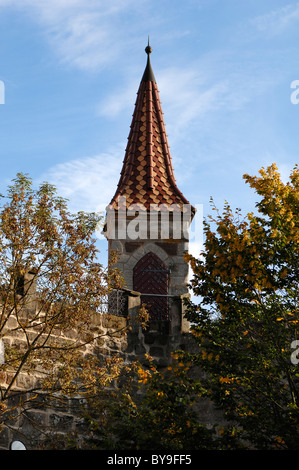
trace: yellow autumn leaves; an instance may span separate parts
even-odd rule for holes
[[[203,251],[198,259],[186,256],[194,273],[191,284],[196,300],[188,303],[188,319],[193,323],[193,336],[200,349],[195,359],[207,377],[203,382],[207,396],[232,418],[233,422],[240,425],[240,432],[256,446],[271,448],[278,446],[298,449],[298,369],[292,368],[290,344],[298,336],[299,313],[298,306],[299,232],[299,169],[295,167],[287,183],[282,182],[275,164],[266,169],[262,169],[257,177],[243,176],[257,195],[256,210],[243,218],[239,210],[233,211],[227,203],[222,213],[217,210],[204,224],[205,239]]]
[[[190,264],[195,276],[198,280],[205,279],[212,284],[215,292],[215,300],[220,310],[223,306],[223,298],[220,287],[228,285],[235,289],[239,289],[246,285],[246,292],[260,293],[266,290],[274,292],[283,282],[287,282],[295,255],[299,257],[299,171],[297,165],[291,174],[289,183],[284,184],[281,180],[275,164],[266,169],[261,169],[259,177],[244,176],[244,178],[262,199],[257,205],[260,214],[248,213],[246,218],[242,218],[238,208],[234,213],[226,202],[222,215],[214,206],[217,216],[209,216],[209,223],[204,222],[205,242],[205,249],[200,259],[196,259],[189,255],[185,257]],[[219,286],[218,293],[214,286]],[[192,280],[193,285],[198,285]]]
[[[201,351],[202,358],[203,360],[207,360],[210,361],[214,358],[215,361],[219,361],[219,354],[215,355],[215,358],[213,354],[214,353],[208,353],[204,350]]]
[[[146,384],[151,377],[152,376],[150,371],[148,370],[143,369],[141,366],[139,366],[138,371],[139,380],[138,381],[139,383]]]

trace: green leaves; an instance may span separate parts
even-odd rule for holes
[[[209,374],[206,383],[212,398],[229,418],[239,423],[243,440],[258,448],[298,448],[298,414],[286,411],[297,409],[299,397],[298,372],[290,360],[292,341],[298,337],[299,313],[298,303],[299,297],[299,174],[297,165],[293,170],[288,183],[283,183],[275,165],[261,170],[259,177],[243,176],[260,197],[256,214],[250,213],[243,219],[238,209],[234,214],[227,203],[222,214],[217,211],[217,217],[212,217],[205,224],[205,248],[200,261],[188,256],[194,275],[191,284],[194,294],[200,297],[199,305],[188,302],[187,317],[194,323],[195,337],[202,351],[194,360]]]
[[[130,380],[121,380],[122,387],[113,394],[110,393],[104,408],[107,421],[99,434],[103,440],[103,445],[108,442],[108,446],[117,450],[131,449],[136,450],[171,450],[175,451],[184,450],[209,450],[217,448],[217,434],[215,428],[209,429],[199,422],[195,410],[199,395],[203,393],[201,385],[190,378],[189,372],[190,364],[182,362],[179,355],[173,355],[173,361],[166,371],[158,371],[150,357],[147,369],[138,364],[133,364],[129,374]],[[101,419],[102,408],[98,405]],[[104,404],[99,395],[99,404]]]

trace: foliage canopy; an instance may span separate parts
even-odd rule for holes
[[[299,173],[297,165],[293,170],[287,183],[283,183],[275,164],[266,169],[262,168],[258,177],[244,175],[245,180],[260,196],[256,214],[250,213],[243,218],[239,210],[233,212],[227,203],[222,214],[214,207],[217,216],[210,216],[204,225],[205,237],[204,251],[199,259],[188,256],[194,274],[191,284],[194,294],[199,297],[199,303],[188,302],[188,318],[192,322],[194,335],[200,347],[200,353],[192,359],[209,375],[205,382],[206,393],[224,413],[227,420],[238,424],[238,437],[242,443],[260,449],[299,449],[299,367],[294,346],[298,346],[299,302]]]
[[[98,260],[98,251],[94,237],[95,230],[101,219],[97,213],[82,213],[72,214],[68,211],[66,200],[57,196],[55,187],[47,183],[42,183],[37,190],[33,189],[32,181],[27,175],[18,174],[9,188],[0,209],[0,338],[5,348],[4,363],[0,365],[1,382],[0,397],[3,406],[8,397],[18,395],[18,407],[29,407],[28,402],[36,397],[39,392],[43,392],[43,400],[60,392],[66,396],[89,391],[101,383],[107,383],[108,376],[89,347],[99,335],[94,323],[94,317],[101,307],[107,293],[121,281],[117,273],[103,267]],[[6,413],[2,413],[3,421],[12,409],[8,408]],[[21,388],[27,392],[21,399]]]

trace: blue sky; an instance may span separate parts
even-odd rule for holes
[[[291,103],[291,83],[299,78],[299,2],[279,0],[108,0],[0,0],[0,79],[5,87],[5,103],[0,105],[0,156],[1,160],[0,189],[2,193],[18,171],[28,173],[37,185],[43,180],[55,184],[60,195],[68,198],[71,210],[104,210],[115,190],[122,164],[137,91],[146,63],[145,45],[149,34],[152,48],[151,62],[158,84],[177,182],[180,189],[193,205],[202,205],[205,216],[211,212],[209,202],[211,195],[221,210],[225,200],[234,208],[239,206],[244,214],[253,209],[257,198],[241,177],[244,173],[257,174],[260,168],[275,162],[285,179],[298,160],[299,105]],[[106,241],[100,241],[100,250],[107,252]]]

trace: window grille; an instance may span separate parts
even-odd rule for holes
[[[133,289],[141,293],[141,304],[145,304],[151,321],[169,321],[169,298],[168,294],[169,272],[165,264],[158,256],[151,252],[148,252],[135,266],[133,272]]]
[[[103,300],[101,312],[104,313],[117,316],[121,316],[126,317],[128,313],[128,298],[126,292],[122,290],[118,289],[114,289],[107,294]]]

